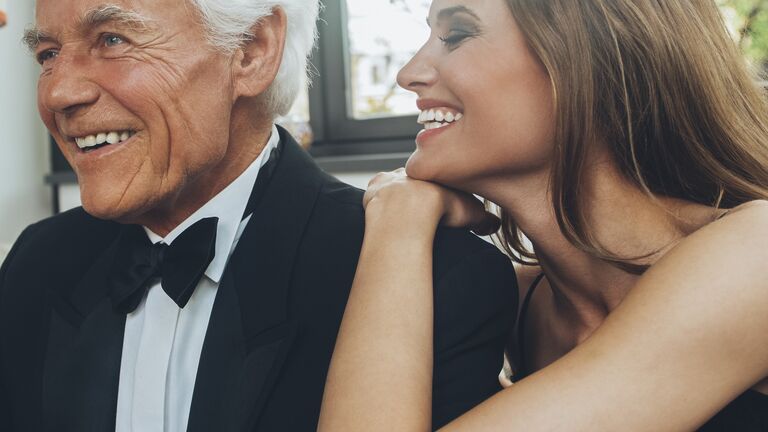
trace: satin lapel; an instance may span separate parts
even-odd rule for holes
[[[298,321],[288,316],[288,303],[293,267],[300,243],[323,181],[323,175],[308,155],[281,129],[284,148],[277,167],[260,203],[254,212],[229,263],[219,287],[201,356],[191,410],[188,431],[254,431],[259,418],[299,329]]]
[[[53,308],[44,370],[43,407],[46,430],[114,431],[125,316],[114,311],[108,294],[107,277],[116,253],[115,241],[91,267],[74,289],[63,296],[51,293]]]

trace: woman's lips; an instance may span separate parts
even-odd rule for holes
[[[438,135],[455,126],[456,122],[452,123],[448,123],[438,127],[428,128],[430,129],[425,128],[418,133],[416,137],[416,144],[422,144],[428,140]]]

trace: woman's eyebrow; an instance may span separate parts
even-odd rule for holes
[[[437,20],[442,21],[447,19],[458,13],[465,13],[469,15],[478,20],[480,20],[479,16],[473,11],[469,8],[463,5],[459,5],[440,10],[437,15]],[[431,27],[431,23],[428,17],[427,20],[427,25]]]

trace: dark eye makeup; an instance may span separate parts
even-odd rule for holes
[[[437,37],[443,42],[443,44],[449,47],[454,47],[458,45],[466,39],[474,36],[474,34],[459,30],[451,30],[444,36]]]
[[[459,17],[457,14],[447,23],[446,27],[447,31],[443,35],[438,37],[447,48],[454,48],[456,47],[467,39],[477,36],[480,32],[478,25],[468,18]]]

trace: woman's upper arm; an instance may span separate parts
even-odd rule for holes
[[[494,430],[553,430],[592,431],[635,430],[674,431],[696,429],[734,398],[768,375],[768,280],[765,276],[768,259],[768,204],[758,203],[698,230],[666,255],[644,275],[623,302],[591,337],[557,362],[498,394],[445,428],[449,430],[489,431]]]

